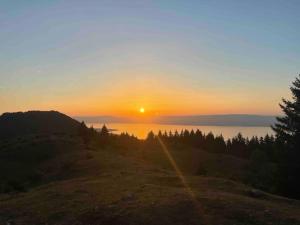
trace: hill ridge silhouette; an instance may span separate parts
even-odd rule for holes
[[[35,134],[67,133],[72,134],[78,131],[80,123],[68,116],[57,111],[36,111],[19,112],[15,112],[3,113],[0,117],[0,138],[13,138],[19,136]]]

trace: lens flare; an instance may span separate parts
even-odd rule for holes
[[[196,196],[194,192],[189,185],[187,181],[182,172],[175,161],[167,147],[159,136],[157,136],[160,146],[161,144],[162,149],[165,154],[167,158],[171,164],[176,173],[176,174],[181,182],[187,193],[194,204],[200,216],[204,223],[205,224],[209,225],[210,223],[207,217],[205,216],[203,208],[199,201],[198,201]]]

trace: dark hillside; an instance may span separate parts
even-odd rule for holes
[[[249,158],[227,153],[218,149],[227,146],[221,137],[214,137],[213,134],[204,135],[200,132],[165,135],[161,134],[156,136],[149,134],[147,140],[140,140],[127,134],[116,135],[108,133],[106,126],[98,132],[81,124],[76,128],[77,121],[72,129],[73,120],[59,113],[50,112],[51,116],[58,115],[60,119],[49,122],[39,118],[40,127],[31,125],[29,119],[23,127],[27,128],[25,135],[16,137],[11,135],[9,139],[0,140],[0,224],[8,224],[25,225],[30,224],[67,225],[71,224],[78,225],[122,224],[127,225],[238,225],[300,225],[300,201],[283,198],[255,189],[244,182],[250,164],[256,168],[251,172],[259,177],[259,183],[271,173],[260,173],[260,171],[267,171],[268,167],[255,165],[261,162],[265,163],[262,157],[253,157],[253,163]],[[270,137],[257,141],[247,141],[240,137],[231,141],[229,151],[235,147],[245,150],[239,146],[265,146],[267,141],[273,143]],[[5,114],[7,118],[11,114]]]
[[[31,186],[58,179],[63,176],[68,172],[66,168],[74,158],[78,157],[76,156],[78,149],[82,148],[81,140],[78,136],[79,128],[80,123],[73,119],[65,115],[55,111],[30,111],[28,112],[6,113],[0,116],[0,193],[26,189]],[[45,167],[46,163],[50,165]]]
[[[74,176],[76,167],[75,165],[78,159],[84,158],[86,153],[82,150],[84,147],[80,138],[76,136],[64,135],[33,135],[20,138],[10,139],[4,142],[0,142],[0,193],[19,191],[23,191],[29,188],[55,180],[58,180],[67,177]]]
[[[47,134],[60,133],[75,134],[78,130],[79,122],[65,115],[55,111],[31,111],[27,112],[5,113],[0,116],[0,139],[10,138],[14,138],[20,136],[28,135],[33,134]]]

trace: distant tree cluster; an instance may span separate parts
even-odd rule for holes
[[[121,147],[124,149],[128,148],[128,149],[137,147],[140,144],[140,140],[139,140],[134,136],[127,133],[121,133],[120,135],[112,134],[109,130],[106,125],[103,125],[101,129],[97,130],[92,127],[88,128],[85,124],[86,123],[82,122],[78,130],[78,135],[82,138],[83,142],[87,149],[91,148],[92,146],[97,147],[101,146],[104,147]]]
[[[249,158],[254,150],[260,150],[266,153],[270,159],[275,161],[277,152],[278,145],[277,141],[275,137],[271,135],[267,135],[264,137],[259,138],[255,136],[250,139],[243,137],[241,133],[231,139],[225,140],[221,134],[216,136],[211,132],[207,134],[202,133],[198,128],[196,131],[192,130],[185,130],[172,132],[172,131],[166,132],[159,131],[157,135],[150,131],[146,139],[147,142],[154,142],[159,138],[166,144],[177,146],[188,146],[193,147],[200,148],[207,151],[217,153],[230,154],[239,157],[245,158]]]

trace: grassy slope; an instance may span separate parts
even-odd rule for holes
[[[66,169],[72,169],[72,163],[78,159],[82,154],[87,153],[82,151],[82,144],[80,139],[69,135],[29,135],[22,138],[11,139],[10,141],[0,142],[0,188],[4,188],[5,184],[16,183],[21,186],[28,188],[33,185],[36,185],[58,179],[63,179],[66,175]]]
[[[164,225],[173,224],[208,224],[215,225],[226,224],[230,225],[239,224],[280,224],[285,225],[300,224],[300,205],[298,201],[290,200],[267,194],[258,199],[249,197],[247,193],[248,187],[238,183],[221,178],[205,177],[192,175],[199,161],[189,164],[184,164],[186,158],[195,158],[194,152],[191,156],[181,151],[172,152],[181,168],[186,172],[186,178],[195,196],[191,198],[176,175],[170,168],[166,160],[162,160],[163,155],[160,150],[149,152],[141,152],[137,150],[130,151],[110,149],[93,149],[89,150],[81,149],[64,158],[75,157],[69,161],[70,167],[64,170],[69,171],[64,178],[32,189],[27,192],[18,194],[0,194],[0,225],[11,219],[17,224],[117,224],[160,224]],[[203,161],[213,161],[217,163],[209,163],[210,166],[230,165],[233,159],[218,159],[212,154],[197,152]],[[57,162],[58,159],[53,159],[44,164],[41,168],[47,167]],[[238,170],[232,166],[231,171]]]

